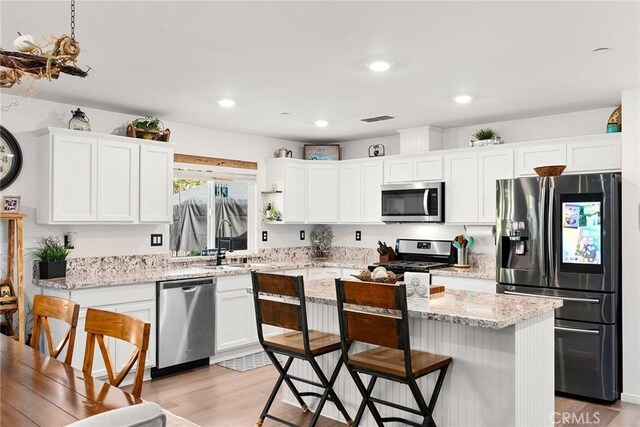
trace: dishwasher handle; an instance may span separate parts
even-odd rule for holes
[[[200,286],[215,286],[215,279],[213,278],[211,279],[187,279],[171,281],[158,282],[158,286],[160,290],[163,290],[175,288],[181,288],[185,289],[194,288]]]
[[[196,291],[197,287],[198,286],[191,286],[187,287],[182,287],[183,292],[188,293],[190,293]]]

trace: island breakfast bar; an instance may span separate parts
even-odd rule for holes
[[[464,291],[447,290],[443,296],[430,299],[409,297],[408,303],[411,349],[423,350],[453,357],[453,361],[446,378],[434,414],[434,419],[438,426],[549,426],[553,425],[554,399],[554,309],[562,306],[562,301],[546,299]],[[309,325],[311,329],[339,334],[334,279],[325,279],[305,282],[305,289]],[[379,380],[372,395],[411,407],[417,407],[407,386],[385,380]],[[362,398],[348,373],[343,369],[338,378],[334,388],[349,413],[354,417]],[[290,370],[290,374],[315,380],[311,367],[297,359]],[[323,370],[328,371],[334,366],[341,352],[334,352],[317,359]],[[435,381],[434,376],[418,380],[420,389],[428,400]],[[322,415],[342,421],[341,415],[331,403],[323,408]],[[399,411],[378,405],[382,416],[399,415]],[[375,422],[367,409],[361,426],[374,426]],[[284,402],[298,406],[292,394],[285,386]],[[364,345],[358,344],[352,348],[352,352],[363,351]],[[300,384],[299,391],[310,391],[312,387]],[[319,399],[307,400],[312,410]]]

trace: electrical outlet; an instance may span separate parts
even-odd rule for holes
[[[268,241],[268,232],[266,231],[262,231],[262,241],[264,242]]]
[[[162,246],[163,244],[163,235],[161,234],[151,234],[151,245],[152,247],[157,246]]]
[[[300,239],[301,241],[305,240],[305,232],[304,230],[300,230]]]
[[[355,240],[357,241],[361,241],[361,230],[360,232],[359,230],[355,232]]]

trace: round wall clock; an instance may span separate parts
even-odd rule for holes
[[[0,190],[4,190],[12,184],[20,173],[23,161],[20,146],[15,138],[4,126],[0,126],[1,139],[0,140]]]

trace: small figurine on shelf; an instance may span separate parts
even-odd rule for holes
[[[69,121],[69,129],[89,132],[91,131],[89,118],[87,117],[85,113],[78,108],[77,110],[71,112],[73,117]]]

